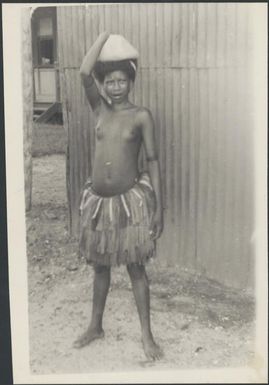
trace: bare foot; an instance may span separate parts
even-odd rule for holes
[[[96,339],[99,339],[104,337],[104,332],[102,328],[100,332],[100,330],[94,329],[89,328],[86,332],[81,335],[73,344],[73,347],[79,349],[89,344]]]
[[[157,345],[153,339],[153,337],[143,337],[142,340],[144,350],[146,357],[150,360],[158,360],[162,358],[164,354],[162,350],[159,345]]]

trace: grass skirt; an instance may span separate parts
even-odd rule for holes
[[[80,208],[80,254],[84,256],[88,263],[111,266],[116,265],[135,263],[143,264],[151,258],[155,256],[155,242],[149,238],[149,228],[155,208],[155,197],[148,173],[142,173],[139,179],[133,187],[125,193],[110,197],[102,197],[92,190],[92,183],[89,178],[86,183],[82,193]]]

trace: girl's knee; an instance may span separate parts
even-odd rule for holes
[[[146,274],[145,270],[144,265],[136,264],[137,263],[134,263],[127,265],[127,270],[130,276],[130,278],[134,280],[138,280],[143,278],[147,275]]]
[[[97,274],[109,274],[110,272],[110,267],[108,266],[100,265],[96,264],[95,266],[94,264],[94,272]]]

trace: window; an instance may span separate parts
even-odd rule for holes
[[[38,34],[38,36],[53,36],[53,27],[52,18],[50,17],[44,17],[39,19]]]
[[[54,63],[54,55],[53,38],[51,37],[39,37],[38,40],[38,65],[53,65]]]
[[[47,68],[54,68],[57,64],[57,49],[56,8],[54,7],[40,7],[35,10],[32,19],[32,41],[33,63],[34,67]]]

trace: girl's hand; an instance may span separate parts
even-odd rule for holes
[[[150,227],[149,231],[151,240],[155,240],[157,239],[161,236],[163,229],[163,216],[161,212],[162,211],[156,211],[153,216]]]

